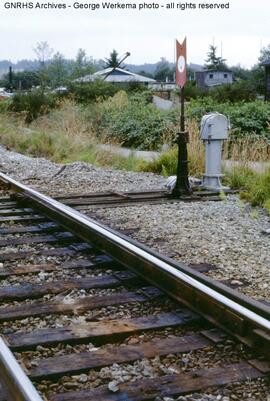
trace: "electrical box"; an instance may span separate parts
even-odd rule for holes
[[[215,140],[224,140],[228,139],[229,121],[227,117],[219,113],[211,113],[204,116],[203,117],[201,121],[201,126],[200,133],[201,139],[206,141],[207,139],[208,141]]]

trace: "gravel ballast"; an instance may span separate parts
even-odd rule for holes
[[[247,204],[243,204],[237,196],[229,196],[226,201],[197,203],[143,204],[127,207],[97,209],[93,208],[85,208],[84,212],[112,227],[124,231],[129,230],[131,236],[164,254],[186,264],[208,263],[216,267],[207,274],[219,280],[234,282],[239,290],[257,299],[269,300],[270,287],[269,272],[269,254],[270,236],[266,234],[270,227],[269,218],[262,209],[253,209]],[[101,169],[85,163],[73,163],[66,166],[52,163],[44,159],[27,157],[0,147],[0,170],[18,180],[44,193],[56,195],[72,193],[161,189],[165,187],[166,179],[153,174],[125,172],[112,169]],[[99,371],[92,370],[81,375],[63,376],[58,383],[46,381],[37,384],[38,389],[48,395],[63,391],[71,391],[87,388],[93,388],[105,383],[112,392],[122,382],[140,380],[176,372],[180,373],[194,369],[221,365],[225,362],[232,363],[242,359],[252,359],[252,355],[240,348],[229,339],[216,348],[208,347],[202,350],[181,354],[142,360],[127,364],[114,364]],[[161,311],[174,309],[174,305],[150,301],[139,305],[135,303],[94,309],[78,316],[70,314],[58,316],[54,315],[27,318],[11,322],[3,322],[0,327],[3,334],[9,334],[17,331],[26,332],[47,327],[54,328],[96,320],[133,317],[148,314],[152,315]],[[228,385],[223,389],[210,389],[204,393],[178,397],[157,397],[155,401],[228,401],[235,400],[262,401],[267,400],[269,389],[269,379],[259,379],[241,384]],[[91,343],[77,346],[38,347],[33,351],[17,353],[17,358],[28,367],[49,356],[96,350],[95,346]],[[16,282],[16,278],[11,276],[2,281],[2,285],[18,285],[26,279],[29,283],[39,283],[60,279],[58,271],[38,274],[36,276],[24,275]],[[77,290],[60,296],[74,298],[92,295],[107,295],[115,291],[106,290]],[[123,341],[123,345],[140,343],[157,336],[157,332],[130,337]],[[166,329],[159,332],[160,337],[186,334],[190,328]],[[71,270],[63,273],[63,278],[91,276],[92,272]],[[8,251],[38,249],[44,245],[28,246],[24,244],[10,249]],[[57,265],[62,261],[61,257],[54,257],[49,260]],[[43,299],[57,300],[59,295],[45,295]],[[32,263],[42,262],[35,255]],[[99,269],[96,274],[111,273]]]
[[[146,205],[141,204],[127,207],[97,209],[85,208],[86,213],[119,230],[130,229],[132,237],[177,260],[188,264],[193,263],[209,263],[217,267],[208,273],[211,277],[221,280],[228,280],[237,286],[238,290],[257,299],[270,300],[270,235],[266,234],[270,227],[269,217],[264,210],[251,208],[249,204],[245,204],[236,196],[229,196],[225,201],[196,203],[181,203]],[[43,192],[51,194],[82,193],[105,191],[120,191],[152,189],[160,189],[165,187],[166,178],[149,173],[140,173],[128,172],[111,169],[103,169],[84,163],[75,162],[65,166],[53,163],[43,158],[32,158],[8,151],[0,147],[1,170],[18,180]]]

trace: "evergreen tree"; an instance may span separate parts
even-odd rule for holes
[[[210,44],[209,51],[207,54],[207,59],[205,60],[206,64],[205,63],[205,68],[209,70],[218,70],[218,71],[227,69],[226,60],[221,57],[217,56],[217,46],[211,45]]]
[[[105,68],[114,68],[119,67],[119,63],[120,61],[118,53],[115,49],[110,53],[110,57],[105,59]]]
[[[258,94],[264,95],[265,93],[265,69],[261,64],[266,61],[270,59],[270,43],[268,46],[261,49],[257,64],[252,68],[251,73],[251,81],[254,86]]]

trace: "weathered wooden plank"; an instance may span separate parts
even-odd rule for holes
[[[196,263],[192,264],[189,264],[188,266],[197,271],[203,273],[209,272],[209,271],[217,269],[217,266],[213,265],[214,264],[204,263]]]
[[[45,282],[41,284],[23,284],[19,286],[0,287],[0,300],[11,301],[9,300],[24,299],[32,299],[41,297],[47,294],[56,294],[74,289],[88,289],[101,288],[116,287],[135,279],[136,276],[130,272],[123,272],[110,275],[106,275],[97,277],[83,278],[76,278],[65,281],[61,281]]]
[[[9,208],[15,208],[17,207],[17,203],[12,201],[1,202],[1,199],[0,201],[0,210],[6,209]]]
[[[85,243],[78,244],[80,245],[73,244],[68,247],[48,249],[43,249],[37,250],[33,249],[32,251],[20,251],[16,252],[4,253],[0,256],[0,261],[3,262],[12,261],[22,259],[26,259],[35,255],[36,256],[73,256],[79,253],[80,252],[88,252],[92,250],[91,246]],[[78,246],[81,245],[81,247]]]
[[[156,329],[172,326],[184,325],[198,321],[198,316],[191,312],[184,310],[182,312],[172,313],[162,313],[158,315],[153,315],[130,319],[109,320],[105,320],[97,322],[90,322],[86,324],[76,325],[71,325],[66,327],[47,329],[36,330],[30,333],[18,333],[6,335],[5,338],[9,346],[14,350],[31,349],[38,345],[53,345],[59,343],[80,343],[90,341],[96,344],[101,344],[107,341],[112,342],[121,337],[137,333],[141,331]]]
[[[241,363],[227,365],[220,367],[203,370],[199,370],[173,375],[164,376],[152,379],[141,380],[126,384],[119,384],[119,391],[114,393],[110,392],[107,386],[102,386],[96,389],[82,391],[80,392],[70,392],[54,395],[50,399],[50,401],[84,401],[88,400],[103,401],[145,401],[154,399],[158,396],[161,397],[177,396],[192,393],[206,389],[210,387],[216,387],[223,386],[230,383],[249,381],[265,375],[245,362]]]
[[[70,269],[101,268],[117,268],[118,271],[121,266],[115,263],[112,258],[106,255],[98,255],[98,251],[93,255],[91,260],[86,259],[82,259],[64,262],[60,265],[50,264],[43,264],[31,265],[33,264],[20,265],[9,267],[0,268],[0,278],[7,277],[13,275],[17,275],[32,274],[38,273],[44,271],[50,272]]]
[[[124,293],[101,296],[87,296],[83,298],[75,299],[67,299],[63,297],[55,301],[36,301],[30,304],[0,307],[0,321],[7,321],[21,319],[32,316],[33,317],[49,314],[54,314],[81,313],[88,310],[100,308],[113,305],[146,301],[150,299],[147,295],[139,294],[132,292],[122,292]],[[156,296],[162,294],[157,292]],[[151,297],[152,300],[154,297]]]
[[[11,222],[22,222],[41,221],[45,221],[48,219],[44,216],[42,216],[38,214],[32,214],[34,215],[17,216],[11,215],[13,216],[6,216],[0,217],[0,223]]]
[[[43,223],[33,226],[27,226],[29,225],[23,226],[17,225],[10,227],[0,228],[0,234],[3,235],[15,234],[32,233],[53,232],[58,231],[62,228],[56,223],[52,222],[46,222],[48,223]]]
[[[56,357],[52,357],[40,360],[38,366],[31,369],[29,374],[31,378],[37,380],[55,378],[67,374],[76,374],[84,372],[90,369],[97,369],[117,363],[126,363],[145,358],[152,358],[156,356],[164,356],[162,355],[181,353],[201,349],[210,345],[210,341],[198,334],[188,336],[168,338],[164,339],[157,339],[139,344],[133,345],[128,345],[121,347],[111,346],[91,352],[84,352],[77,354],[72,354]]]
[[[3,240],[0,240],[0,247],[11,246],[13,246],[25,244],[29,245],[41,243],[57,243],[61,244],[62,243],[75,241],[76,238],[75,235],[69,232],[60,232],[53,235],[44,235],[29,237],[11,238]]]
[[[36,212],[31,208],[7,208],[5,209],[0,209],[0,216],[21,216],[28,215]]]

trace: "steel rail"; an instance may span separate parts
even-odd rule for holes
[[[144,278],[160,288],[175,299],[183,303],[216,325],[220,327],[250,346],[256,347],[266,355],[270,357],[270,308],[245,296],[223,286],[197,272],[193,272],[183,265],[164,257],[133,240],[116,232],[73,209],[14,180],[4,174],[0,174],[0,179],[14,190],[22,194],[32,204],[52,219],[60,223],[85,241],[90,241],[102,249],[128,268],[132,269]]]
[[[0,336],[0,381],[2,385],[2,391],[4,392],[5,400],[10,401],[43,401],[43,400],[35,388],[32,383],[16,360],[13,354],[9,349],[2,338]]]

